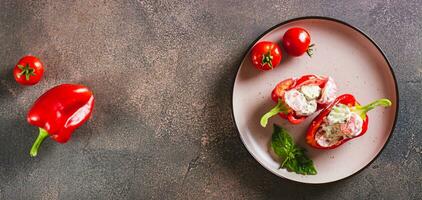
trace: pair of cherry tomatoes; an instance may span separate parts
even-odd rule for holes
[[[262,70],[269,70],[274,68],[281,62],[282,58],[282,53],[280,48],[277,43],[267,41],[263,41],[256,44],[252,49],[251,54],[251,58],[252,62],[257,69]],[[303,28],[295,27],[287,30],[282,39],[282,43],[283,47],[288,54],[295,57],[303,55],[306,52],[310,57],[312,54],[312,50],[313,44],[310,44],[311,41],[309,33]]]
[[[13,71],[13,74],[16,81],[17,82],[22,85],[33,85],[39,82],[41,79],[43,75],[44,71],[44,66],[42,62],[36,57],[35,56],[27,55],[20,59],[16,65]]]

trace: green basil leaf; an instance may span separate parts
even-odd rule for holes
[[[274,126],[274,131],[272,137],[271,145],[274,151],[277,155],[286,159],[286,158],[290,156],[288,155],[293,152],[294,148],[293,140],[285,129],[279,126],[275,125]]]
[[[308,175],[313,175],[317,174],[315,167],[312,160],[307,157],[305,149],[294,144],[292,137],[288,134],[287,130],[279,126],[274,125],[274,131],[272,136],[271,145],[272,148],[277,155],[283,159],[282,163],[280,164],[280,168],[284,168],[291,172],[294,172],[299,174]]]
[[[306,156],[306,150],[300,147],[296,146],[295,155],[295,159],[297,162],[297,168],[292,170],[294,170],[300,172],[300,174],[309,175],[315,175],[317,172],[314,166],[313,161]]]

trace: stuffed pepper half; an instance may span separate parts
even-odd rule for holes
[[[391,100],[385,99],[379,99],[367,105],[362,106],[358,103],[353,95],[347,94],[343,94],[324,109],[320,113],[313,121],[308,129],[306,137],[307,143],[314,148],[323,149],[332,149],[337,147],[351,139],[361,136],[367,131],[368,125],[368,119],[367,112],[379,106],[387,107],[392,105]]]
[[[312,75],[306,75],[299,78],[292,78],[284,80],[277,84],[277,85],[272,92],[272,100],[278,104],[268,112],[261,117],[261,126],[265,127],[268,123],[268,119],[273,116],[278,114],[283,118],[287,119],[291,124],[298,124],[314,113],[318,110],[323,108],[336,98],[337,87],[334,81],[331,77]]]

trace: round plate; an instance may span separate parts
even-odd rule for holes
[[[247,51],[236,75],[233,91],[233,115],[242,140],[247,149],[258,162],[274,174],[292,180],[305,183],[326,183],[336,181],[353,175],[371,163],[381,151],[388,140],[394,128],[398,109],[398,97],[397,84],[391,67],[384,54],[374,42],[362,32],[349,24],[338,20],[324,17],[305,17],[290,20],[282,23],[270,29],[256,40]],[[275,105],[271,98],[271,92],[278,82],[290,77],[297,77],[307,74],[327,75],[333,77],[339,89],[338,95],[345,93],[353,94],[362,105],[380,98],[389,98],[394,104],[388,108],[377,108],[369,112],[369,128],[366,134],[352,140],[333,150],[317,150],[307,145],[305,141],[306,130],[316,113],[299,125],[291,125],[285,120],[277,116],[271,119],[265,129],[259,125],[260,117]],[[300,27],[307,29],[311,36],[311,43],[315,43],[314,54],[311,59],[305,54],[300,57],[291,57],[284,52],[281,64],[273,70],[262,72],[255,69],[250,60],[250,49],[258,41],[270,41],[277,42],[281,45],[280,41],[287,28]],[[305,176],[279,169],[279,160],[271,153],[269,145],[273,127],[272,124],[278,124],[287,129],[297,144],[307,149],[309,157],[313,160],[318,174]]]

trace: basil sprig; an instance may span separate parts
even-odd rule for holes
[[[298,174],[307,175],[313,175],[317,174],[315,167],[312,160],[308,158],[306,154],[305,155],[306,150],[301,147],[296,145],[291,137],[288,133],[286,129],[276,125],[274,125],[274,131],[272,137],[271,146],[274,151],[277,155],[283,159],[280,165],[280,168],[284,168],[291,172],[294,172]]]

